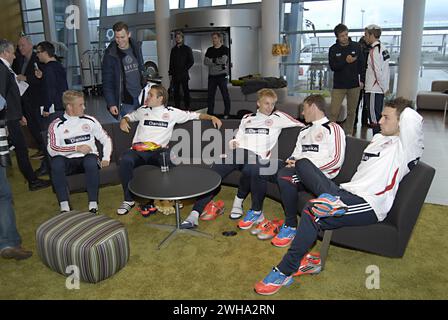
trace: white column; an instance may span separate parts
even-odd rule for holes
[[[162,76],[162,85],[168,89],[169,85],[169,79],[168,72],[169,66],[170,44],[170,18],[169,1],[163,0],[155,0],[155,17],[156,37],[157,45],[158,67],[159,74]]]
[[[41,7],[42,11],[44,28],[45,40],[48,41],[57,41],[55,22],[54,15],[54,11],[53,0],[41,0]]]
[[[262,43],[261,48],[262,49],[261,56],[261,69],[262,76],[268,77],[279,77],[279,67],[280,57],[276,57],[272,55],[272,45],[275,43],[279,43],[279,0],[262,0],[261,7],[261,22],[262,26],[261,31],[261,39]]]
[[[88,20],[87,0],[74,0],[73,4],[79,7],[79,17],[80,21],[79,27],[81,28],[76,29],[76,33],[78,50],[78,56],[80,60],[81,74],[81,78],[83,87],[88,87],[93,85],[93,81],[91,73],[89,67],[89,56],[87,55],[83,56],[83,53],[91,48],[90,41],[90,36]]]
[[[410,100],[415,101],[418,87],[418,77],[421,60],[421,48],[424,22],[425,6],[425,0],[414,0],[412,1],[404,1],[403,13],[402,34],[400,50],[398,78],[397,97],[401,96]]]

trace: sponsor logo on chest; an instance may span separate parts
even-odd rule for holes
[[[144,122],[144,126],[158,127],[161,128],[168,128],[168,122],[164,121],[149,120],[145,120]]]

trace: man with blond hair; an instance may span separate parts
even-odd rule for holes
[[[173,132],[174,126],[188,121],[197,119],[204,120],[210,120],[216,128],[220,128],[222,123],[217,117],[199,113],[186,111],[171,107],[166,106],[168,99],[168,91],[161,85],[153,85],[150,89],[144,105],[135,111],[125,115],[120,122],[120,129],[126,133],[130,133],[130,122],[139,122],[133,139],[131,148],[123,153],[121,157],[119,172],[123,190],[124,200],[117,210],[117,215],[125,215],[134,207],[135,202],[131,193],[128,187],[129,183],[133,177],[133,170],[138,167],[147,164],[161,166],[163,165],[160,158],[162,153],[169,154],[168,149],[168,145]],[[170,163],[169,156],[168,157],[168,163]]]
[[[277,143],[280,134],[283,128],[304,126],[301,122],[282,112],[274,109],[277,101],[277,94],[271,89],[262,89],[257,92],[258,99],[257,103],[258,109],[256,113],[245,115],[241,121],[239,128],[234,138],[229,142],[232,152],[226,156],[223,164],[215,164],[211,167],[223,178],[236,170],[242,171],[238,190],[230,215],[230,219],[240,219],[243,214],[242,204],[250,191],[252,195],[252,207],[238,224],[241,229],[247,229],[264,219],[262,211],[262,200],[266,192],[267,182],[251,172],[257,164],[261,164],[265,169],[270,166],[271,151]],[[214,220],[224,212],[224,204],[222,200],[215,202],[211,201],[219,191],[219,189],[198,198],[190,214],[185,221],[181,224],[181,228],[195,228],[199,223],[199,215],[202,220]]]
[[[47,148],[48,152],[51,157],[51,169],[52,181],[60,206],[61,213],[71,211],[67,186],[66,175],[85,172],[85,178],[89,204],[88,208],[90,212],[96,214],[98,210],[99,169],[109,165],[112,148],[111,139],[103,129],[98,120],[93,117],[84,114],[85,106],[84,96],[82,92],[69,90],[64,92],[63,97],[63,102],[65,109],[65,113],[50,124],[48,131],[48,143]],[[95,138],[103,145],[103,157],[99,160],[99,154],[95,142]]]

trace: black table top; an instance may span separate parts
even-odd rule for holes
[[[209,169],[184,165],[171,168],[169,172],[162,173],[160,168],[155,166],[146,165],[137,168],[134,172],[134,176],[128,186],[130,191],[134,194],[142,198],[149,199],[172,200],[179,200],[196,197],[210,192],[216,188],[221,184],[221,178],[219,174]]]

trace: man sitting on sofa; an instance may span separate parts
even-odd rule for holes
[[[234,150],[224,158],[224,164],[215,164],[211,167],[224,178],[235,170],[239,170],[243,173],[240,180],[238,191],[233,204],[233,208],[241,208],[241,212],[232,209],[230,219],[239,219],[242,215],[242,202],[251,191],[252,195],[252,206],[245,217],[243,229],[248,229],[255,223],[264,220],[258,194],[266,194],[266,181],[257,179],[251,180],[249,171],[251,170],[250,164],[263,163],[268,166],[272,151],[283,128],[304,126],[301,122],[284,113],[274,109],[277,98],[276,92],[271,89],[262,89],[257,92],[258,98],[257,102],[258,110],[256,114],[249,114],[243,117],[234,139],[230,141],[230,148]],[[181,224],[181,228],[194,228],[198,225],[199,215],[202,220],[213,220],[225,211],[223,200],[215,202],[211,201],[219,191],[218,189],[198,198],[193,207],[192,211],[185,221]]]
[[[303,101],[303,114],[305,121],[308,125],[300,131],[297,139],[296,146],[292,154],[285,162],[279,160],[279,167],[281,168],[276,175],[266,177],[269,181],[273,178],[277,180],[279,187],[283,206],[285,210],[286,219],[285,223],[281,226],[279,233],[276,235],[269,223],[263,223],[262,221],[252,233],[259,234],[258,239],[269,239],[274,237],[271,242],[274,246],[281,247],[288,247],[296,235],[297,219],[298,191],[305,191],[305,186],[301,183],[300,178],[296,173],[295,164],[299,159],[309,159],[327,178],[332,179],[336,177],[344,161],[345,151],[345,134],[342,128],[338,124],[329,121],[324,112],[326,105],[324,97],[320,95],[310,95]],[[256,167],[250,172],[260,179],[264,178],[258,174],[260,168]],[[263,202],[265,194],[263,196],[259,201]]]
[[[54,120],[50,125],[48,131],[48,152],[51,157],[51,169],[52,181],[60,206],[61,213],[70,211],[69,197],[66,178],[66,174],[71,174],[84,171],[85,175],[89,204],[89,211],[97,214],[98,206],[99,174],[99,167],[105,167],[109,165],[112,148],[111,139],[103,129],[101,125],[95,118],[84,114],[84,96],[82,92],[69,90],[64,92],[62,97],[65,108],[65,112],[63,116]],[[95,139],[99,140],[103,146],[103,156],[101,162],[99,162]]]
[[[256,284],[254,289],[258,294],[267,295],[275,294],[283,286],[291,285],[302,259],[316,240],[320,230],[337,229],[346,226],[359,226],[373,224],[384,220],[392,206],[401,180],[417,163],[423,152],[423,142],[422,117],[411,108],[411,101],[402,98],[398,98],[386,103],[380,122],[381,132],[375,135],[364,151],[362,159],[352,180],[339,186],[329,179],[307,159],[298,160],[295,164],[296,172],[307,189],[319,198],[309,201],[302,212],[300,223],[296,231],[296,235],[288,251],[279,264],[261,281]]]
[[[216,117],[205,114],[201,114],[194,112],[190,112],[166,106],[168,99],[168,92],[162,85],[153,85],[150,90],[145,102],[145,105],[123,117],[120,122],[120,129],[125,132],[129,133],[130,128],[129,123],[139,121],[133,140],[133,144],[131,149],[124,152],[121,158],[119,172],[125,199],[117,210],[117,215],[124,215],[128,213],[135,204],[131,193],[128,188],[128,184],[133,176],[133,171],[135,168],[146,164],[161,165],[160,155],[163,151],[168,155],[167,147],[176,123],[184,123],[190,120],[200,119],[201,120],[211,120],[214,126],[219,129],[223,123]]]

